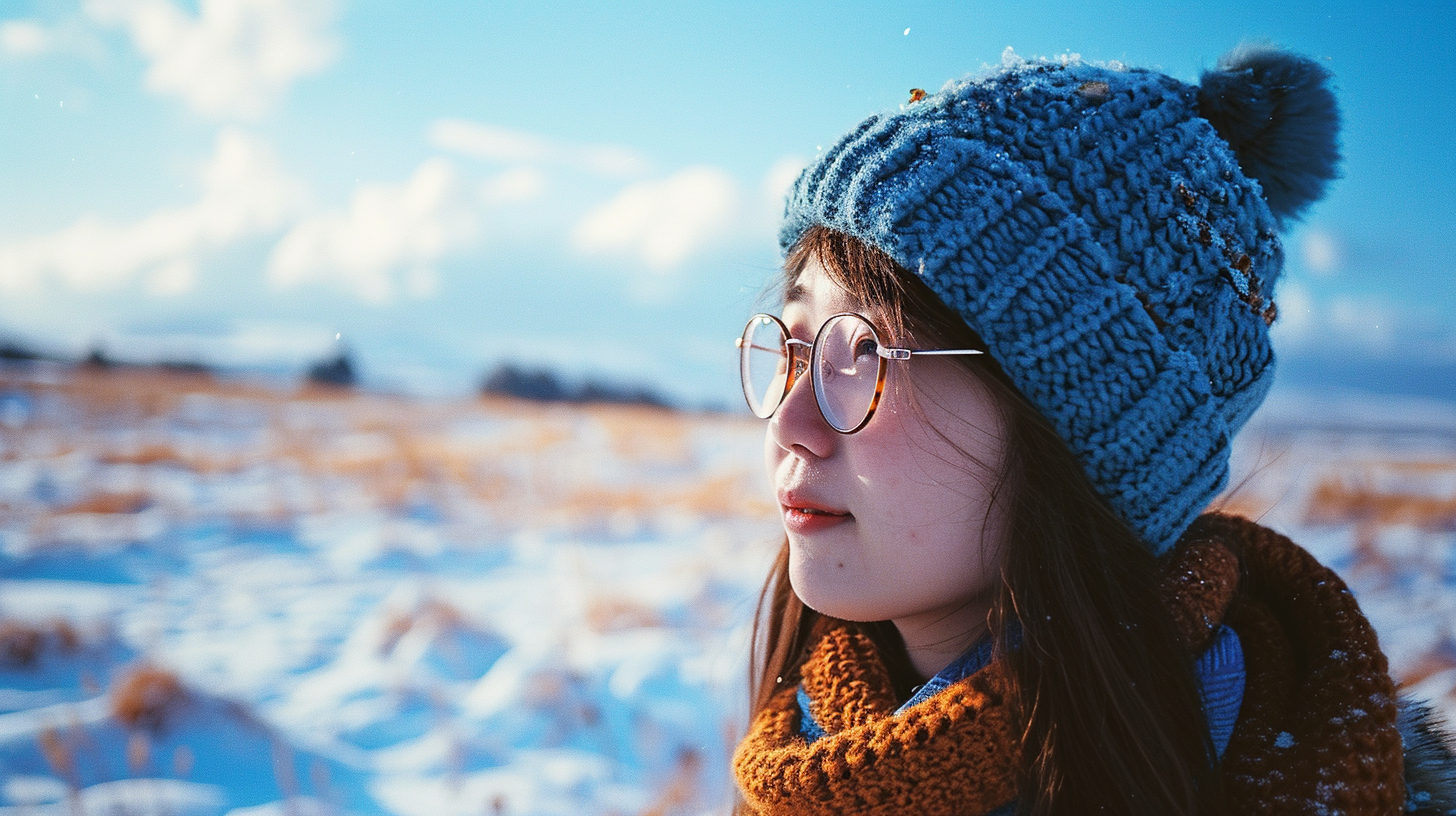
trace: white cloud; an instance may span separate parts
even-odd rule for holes
[[[809,162],[799,156],[784,156],[774,163],[766,174],[762,184],[762,192],[771,207],[777,208],[775,215],[780,216],[787,195],[794,182]]]
[[[624,147],[609,145],[581,145],[557,141],[540,135],[499,126],[458,119],[442,119],[432,123],[428,135],[432,146],[466,156],[508,164],[549,165],[563,166],[608,178],[628,178],[642,174],[650,164],[637,153]]]
[[[42,26],[32,21],[22,20],[11,20],[0,23],[0,52],[16,57],[31,57],[38,56],[52,49],[54,42],[54,36]]]
[[[422,299],[433,295],[438,285],[434,264],[452,250],[468,245],[476,234],[476,216],[453,167],[444,159],[434,158],[422,163],[407,181],[400,185],[364,184],[357,189],[347,212],[328,212],[309,217],[293,228],[275,247],[268,261],[267,273],[270,284],[282,290],[309,283],[329,282],[343,286],[362,300],[376,304],[387,304],[396,298],[396,273],[403,272],[402,282],[407,295]]]
[[[73,15],[62,19],[53,25],[48,26],[38,21],[17,19],[0,21],[0,55],[16,59],[29,59],[57,53],[64,53],[84,57],[99,65],[104,63],[106,49],[93,28],[78,16]]]
[[[546,183],[540,171],[530,167],[518,167],[504,172],[487,180],[481,187],[481,198],[485,203],[493,204],[520,203],[539,199],[545,191]]]
[[[763,240],[763,236],[775,236],[783,216],[786,197],[793,183],[808,163],[799,156],[785,156],[777,160],[762,177],[759,186],[759,195],[751,212],[747,213],[748,226],[755,235],[755,240]]]
[[[150,62],[145,81],[152,92],[180,97],[199,113],[220,118],[251,118],[259,116],[298,78],[322,69],[334,59],[340,49],[331,29],[335,14],[335,0],[201,0],[195,17],[170,0],[86,0],[86,12],[98,23],[125,28],[138,51]]]
[[[441,119],[432,124],[429,131],[429,138],[432,145],[469,156],[509,163],[536,163],[548,161],[554,148],[545,138],[538,135],[497,126],[454,119]]]
[[[1305,265],[1311,272],[1320,277],[1328,277],[1334,275],[1338,270],[1342,260],[1341,246],[1336,236],[1325,230],[1317,228],[1310,228],[1305,233],[1301,241],[1302,257]]]
[[[734,229],[739,207],[738,185],[726,172],[714,167],[698,166],[685,169],[665,178],[628,185],[610,200],[589,213],[577,224],[572,236],[573,246],[583,254],[625,256],[640,262],[649,269],[661,273],[673,270],[694,254],[722,238]]]
[[[50,275],[69,289],[80,293],[113,290],[144,274],[148,290],[155,294],[174,295],[189,291],[196,284],[199,255],[250,237],[264,235],[282,228],[300,208],[304,195],[301,187],[282,172],[271,152],[263,144],[239,132],[226,129],[218,135],[214,153],[199,173],[202,193],[197,201],[186,206],[162,209],[133,224],[115,224],[90,215],[57,232],[21,239],[0,247],[0,292],[34,291]]]
[[[195,288],[198,277],[197,264],[192,258],[179,258],[159,266],[149,274],[146,284],[148,293],[158,297],[170,297],[184,294]]]

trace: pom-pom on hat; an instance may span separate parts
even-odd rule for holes
[[[1313,60],[1261,46],[1236,49],[1193,86],[1154,71],[1082,63],[1019,60],[1008,51],[1000,71],[955,83],[896,112],[872,116],[817,158],[799,177],[789,195],[780,241],[786,252],[815,224],[858,237],[916,273],[983,338],[992,356],[1062,435],[1099,491],[1156,553],[1168,549],[1227,481],[1230,440],[1266,395],[1274,368],[1267,329],[1277,315],[1271,293],[1283,263],[1278,229],[1319,197],[1336,173],[1338,116],[1327,69]]]

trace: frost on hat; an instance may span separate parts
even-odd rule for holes
[[[900,110],[868,118],[803,171],[789,194],[780,240],[786,251],[816,223],[858,237],[922,277],[981,336],[1005,371],[1067,441],[1098,490],[1157,553],[1168,549],[1227,481],[1230,439],[1266,395],[1274,369],[1267,328],[1277,316],[1271,292],[1283,264],[1278,229],[1320,197],[1336,173],[1338,114],[1327,70],[1315,61],[1267,47],[1243,47],[1226,56],[1196,87],[1150,70],[1007,57],[999,71],[955,83]]]

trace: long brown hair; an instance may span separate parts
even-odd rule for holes
[[[1158,564],[1151,552],[1095,491],[1064,441],[992,360],[962,357],[991,392],[1005,417],[1007,458],[997,486],[1007,504],[1009,545],[1003,548],[1000,589],[991,616],[996,654],[1007,662],[1015,689],[1013,700],[1022,735],[1018,814],[1105,813],[1206,814],[1220,811],[1222,790],[1190,653],[1181,645],[1159,588]],[[976,334],[921,281],[875,247],[823,227],[813,227],[796,245],[785,263],[785,282],[792,285],[811,260],[818,260],[831,279],[862,303],[872,304],[890,336],[966,348],[981,343]],[[786,539],[760,596],[754,628],[750,701],[755,716],[781,688],[795,685],[818,628],[830,620],[804,605],[794,593],[788,579],[788,544]],[[893,623],[857,624],[876,642],[895,676],[909,663]],[[1012,631],[1020,633],[1014,647],[1006,642]]]

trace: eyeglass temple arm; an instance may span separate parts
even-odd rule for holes
[[[784,342],[788,345],[797,345],[812,348],[811,343],[793,338],[789,338]],[[778,349],[765,346],[755,345],[750,345],[748,348],[765,351],[778,351]],[[734,339],[735,347],[741,349],[745,346],[742,336]]]
[[[987,353],[979,349],[950,349],[916,350],[900,348],[893,348],[881,346],[876,350],[880,357],[891,360],[907,360],[914,356],[941,356],[964,355],[979,355]]]

